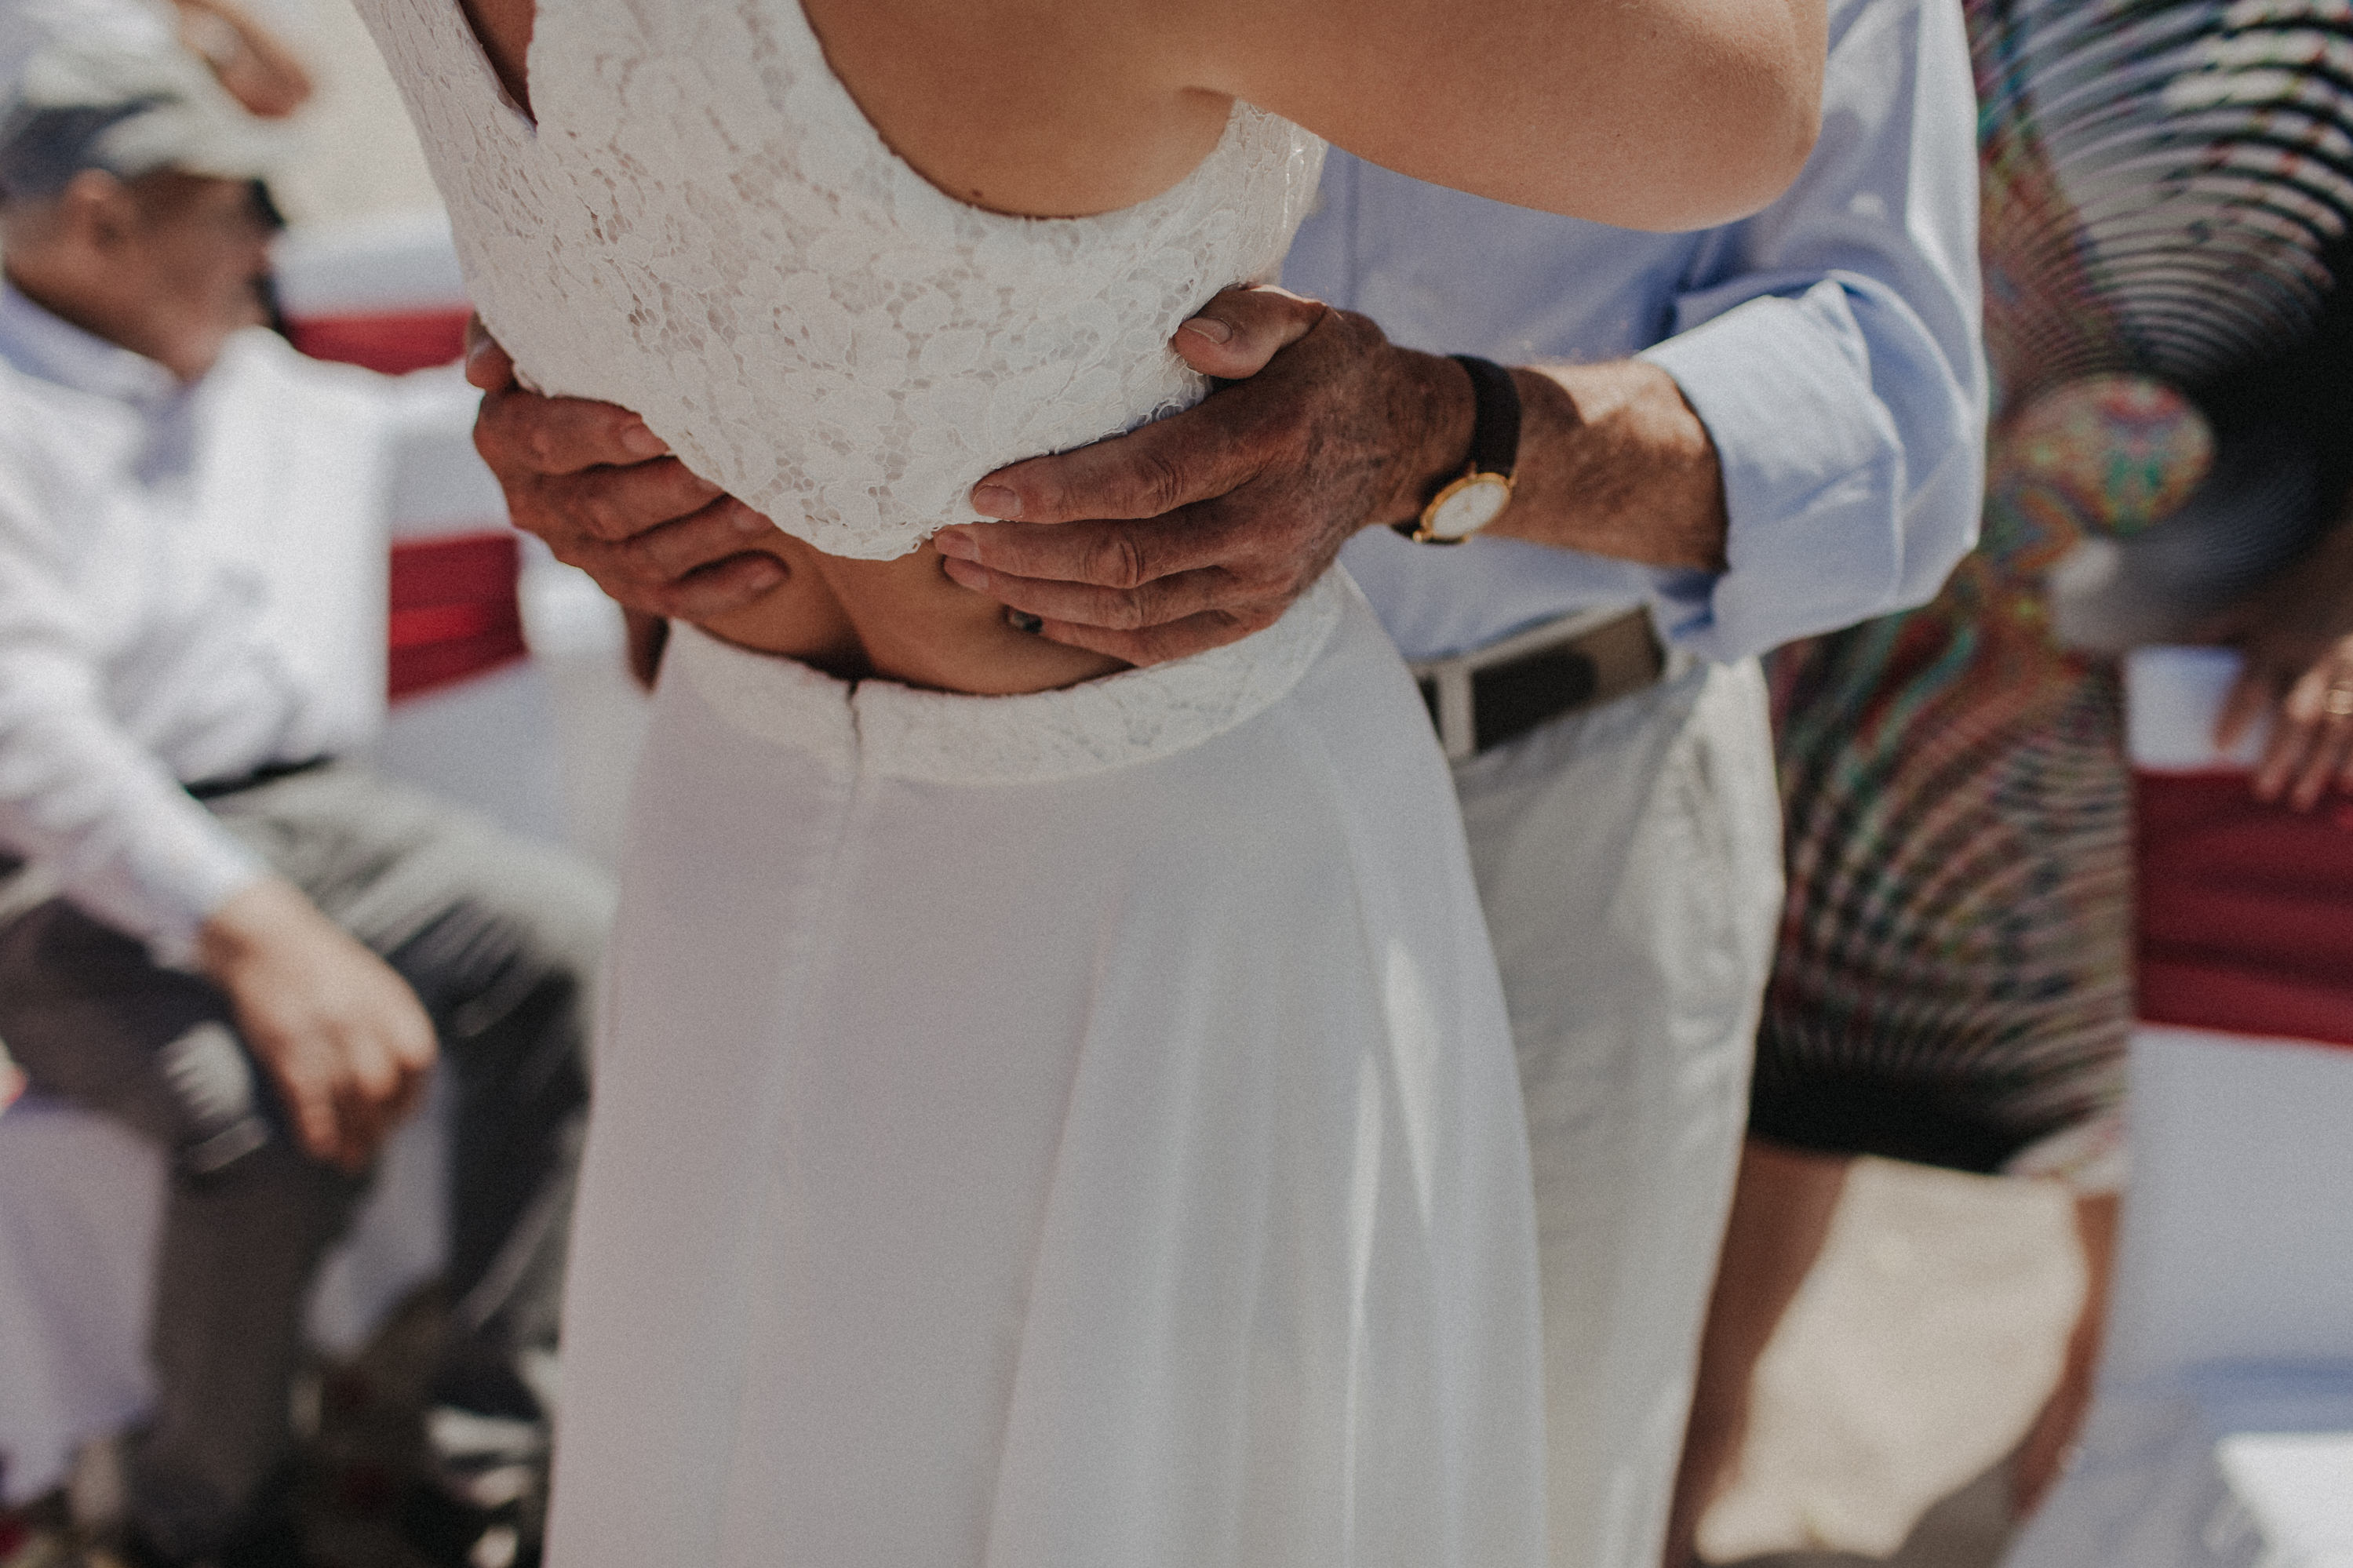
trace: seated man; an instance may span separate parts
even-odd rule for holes
[[[571,1184],[587,1092],[583,1017],[610,904],[597,876],[371,775],[348,759],[366,746],[384,706],[384,498],[390,436],[424,388],[304,359],[262,327],[272,215],[259,178],[274,144],[163,27],[80,26],[66,14],[28,53],[0,134],[0,1037],[37,1087],[113,1115],[170,1152],[151,1349],[160,1399],[128,1451],[130,1551],[140,1561],[292,1561],[297,1547],[283,1511],[289,1397],[308,1281],[361,1194],[371,1162],[446,1050],[456,1089],[448,1282],[453,1323],[434,1396],[461,1411],[536,1424],[542,1417],[519,1358],[550,1342]]]

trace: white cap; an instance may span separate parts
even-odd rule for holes
[[[223,88],[207,64],[181,42],[173,8],[143,0],[0,0],[0,195],[52,195],[81,169],[100,168],[128,179],[163,169],[235,179],[262,179],[280,164],[289,148],[288,132],[250,114]]]

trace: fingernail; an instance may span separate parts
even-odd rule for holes
[[[972,563],[951,557],[943,557],[942,563],[944,574],[952,581],[967,589],[979,590],[986,588],[988,577],[985,570]]]
[[[624,429],[620,437],[620,444],[630,453],[641,458],[649,458],[666,454],[670,449],[666,443],[643,424],[634,424]]]
[[[1233,328],[1219,319],[1204,316],[1189,319],[1181,324],[1178,331],[1193,332],[1214,343],[1222,344],[1233,338]]]
[[[976,542],[967,531],[951,528],[943,531],[934,536],[934,546],[942,555],[961,561],[977,560]]]
[[[732,525],[737,532],[747,535],[765,534],[773,526],[766,517],[746,507],[738,506],[733,513]]]
[[[1018,519],[1023,507],[1019,495],[1008,488],[997,485],[982,484],[974,489],[971,498],[974,508],[988,517],[1003,520]]]

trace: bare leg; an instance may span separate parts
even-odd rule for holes
[[[2011,1504],[2015,1517],[2022,1521],[2032,1514],[2061,1473],[2079,1433],[2090,1402],[2103,1336],[2115,1254],[2120,1199],[2114,1193],[2078,1196],[2075,1206],[2076,1226],[2088,1276],[2084,1300],[2068,1345],[2059,1382],[2018,1449],[2011,1467]]]
[[[1736,1186],[1704,1334],[1693,1403],[1663,1553],[1665,1568],[1685,1568],[1697,1560],[1696,1536],[1704,1511],[1728,1479],[1746,1431],[1753,1373],[1766,1346],[1823,1247],[1851,1162],[1847,1157],[1804,1152],[1752,1139],[1744,1145]]]

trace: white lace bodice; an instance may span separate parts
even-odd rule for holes
[[[874,560],[902,555],[944,525],[974,519],[965,496],[976,480],[1008,461],[1084,444],[1197,402],[1207,385],[1166,348],[1175,327],[1222,286],[1271,275],[1316,185],[1322,143],[1285,121],[1239,102],[1214,153],[1160,197],[1101,216],[1039,220],[989,213],[949,198],[889,150],[833,74],[797,0],[543,0],[528,65],[536,126],[511,105],[454,0],[360,0],[420,131],[452,218],[471,297],[529,383],[547,393],[608,399],[637,410],[690,467],[825,552]]]

